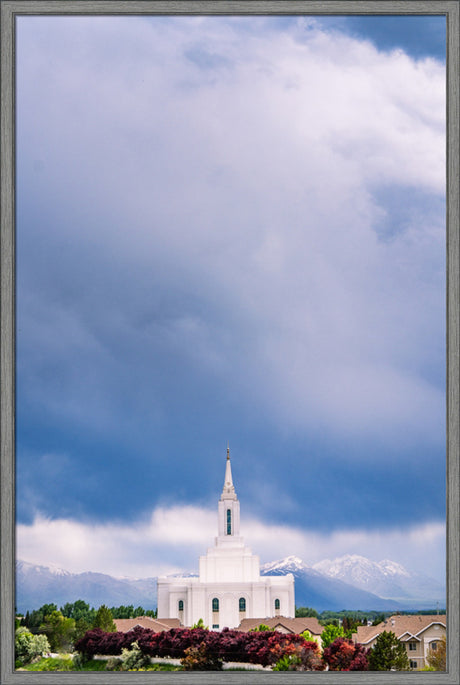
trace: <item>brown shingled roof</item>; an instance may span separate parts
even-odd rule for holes
[[[394,615],[379,624],[375,626],[358,626],[357,631],[354,636],[357,642],[365,644],[375,638],[381,633],[386,631],[395,633],[397,639],[407,639],[412,636],[416,636],[430,625],[434,623],[441,623],[445,628],[446,624],[446,615]]]
[[[323,629],[316,618],[310,617],[288,618],[289,617],[277,616],[279,617],[265,618],[243,619],[237,629],[238,630],[244,632],[248,632],[262,624],[266,625],[273,630],[277,630],[277,626],[282,626],[291,633],[299,634],[308,629],[312,635],[320,635]]]
[[[172,628],[177,628],[181,626],[179,619],[155,619],[145,616],[127,619],[114,619],[114,621],[117,631],[122,632],[127,632],[137,626],[140,626],[144,628],[148,628],[156,632],[166,631]]]

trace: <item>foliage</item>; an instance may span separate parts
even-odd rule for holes
[[[50,657],[42,659],[38,662],[26,666],[24,670],[31,671],[98,671],[105,670],[106,663],[103,661],[96,661],[94,660],[86,662],[83,664],[78,664],[74,658],[73,660],[68,657]]]
[[[304,630],[300,635],[308,642],[313,642],[317,643],[321,650],[321,641],[319,636],[313,636],[309,630]]]
[[[343,637],[339,637],[331,644],[323,650],[323,659],[331,671],[343,671],[368,670],[369,667],[365,649],[361,644],[352,642],[352,640]]]
[[[24,626],[20,627],[15,630],[15,658],[19,664],[21,666],[29,663],[37,657],[42,655],[50,651],[50,646],[47,637],[44,635],[34,635]]]
[[[32,633],[37,632],[41,624],[43,624],[46,616],[58,610],[57,604],[45,604],[37,610],[33,610],[32,612],[27,611],[24,621],[24,624]]]
[[[185,656],[180,660],[185,670],[222,670],[222,661],[214,651],[209,648],[209,647],[204,640],[197,646],[191,646],[185,650]]]
[[[259,626],[252,628],[249,632],[271,631],[272,629],[268,626],[265,624],[260,624]]]
[[[319,620],[322,625],[332,624],[337,625],[346,618],[349,620],[353,620],[356,624],[367,625],[368,620],[372,621],[376,620],[376,624],[384,620],[386,616],[390,616],[392,612],[388,612],[384,613],[376,611],[348,610],[335,611],[325,610],[319,614]]]
[[[325,666],[321,658],[319,646],[316,642],[307,642],[304,644],[292,644],[285,646],[283,655],[277,661],[273,669],[276,671],[315,671],[324,670]]]
[[[29,666],[26,670],[35,671],[70,671],[74,670],[72,659],[69,655],[66,657],[50,657],[42,659],[38,662]]]
[[[193,624],[191,628],[194,629],[203,629],[208,630],[208,627],[204,625],[204,622],[202,618],[199,618],[197,622],[194,624]]]
[[[119,632],[107,633],[99,629],[90,630],[76,643],[75,648],[88,659],[95,655],[120,656],[123,649],[129,648],[136,640],[141,651],[151,657],[162,657],[185,658],[188,647],[198,647],[204,642],[208,650],[224,661],[247,662],[268,665],[276,663],[283,655],[289,645],[315,645],[314,649],[318,649],[316,643],[307,643],[302,636],[291,634],[287,635],[272,631],[259,631],[248,633],[225,628],[220,632],[209,631],[202,628],[189,629],[175,628],[162,632],[156,633],[150,629],[138,626],[126,633]]]
[[[324,629],[321,634],[321,638],[323,647],[323,649],[327,647],[333,643],[336,639],[340,637],[344,637],[344,631],[342,627],[331,624],[328,624]]]
[[[135,618],[141,616],[149,616],[153,618],[157,617],[157,610],[146,610],[140,606],[134,609],[134,605],[122,605],[118,607],[111,607],[110,609],[113,619],[124,619]]]
[[[356,633],[358,625],[361,625],[361,621],[356,619],[351,615],[345,615],[342,620],[342,627],[344,631],[344,636],[349,639],[351,639],[353,633]]]
[[[99,628],[107,632],[115,632],[116,628],[111,611],[106,605],[101,605],[98,610],[94,619],[92,627],[95,628]]]
[[[115,657],[110,657],[107,661],[106,663],[105,670],[111,671],[120,670],[121,670],[122,660],[121,658]]]
[[[319,618],[319,614],[318,613],[315,609],[308,607],[296,607],[295,610],[295,617],[310,617]]]
[[[387,671],[391,670],[402,671],[409,670],[409,662],[404,644],[399,641],[393,632],[383,631],[377,638],[375,646],[368,652],[369,670],[376,671],[382,670]]]
[[[433,668],[433,670],[438,671],[446,671],[446,637],[444,634],[437,643],[436,651],[430,651],[430,652],[426,659],[429,666]]]
[[[128,670],[138,670],[150,664],[150,659],[148,655],[142,652],[136,640],[134,641],[129,648],[123,648],[121,656],[121,669],[125,671]]]
[[[72,649],[75,636],[75,621],[71,618],[65,618],[60,611],[55,610],[50,614],[45,616],[44,623],[40,626],[39,630],[47,636],[50,645],[51,651],[68,651]]]
[[[92,624],[96,615],[95,609],[90,607],[88,603],[80,599],[72,603],[66,603],[60,610],[64,617],[74,619],[76,622],[82,619],[88,624]]]

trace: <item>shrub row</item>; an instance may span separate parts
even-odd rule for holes
[[[126,633],[120,632],[107,633],[99,629],[90,630],[76,643],[75,648],[87,659],[97,654],[112,656],[120,655],[123,649],[129,648],[136,641],[142,653],[150,657],[163,657],[184,658],[186,650],[190,648],[197,648],[204,643],[207,651],[223,661],[246,662],[267,666],[275,663],[286,651],[290,652],[294,646],[307,647],[319,655],[319,646],[314,642],[308,642],[302,636],[293,634],[285,635],[275,631],[267,631],[246,633],[224,628],[221,632],[215,632],[200,628],[186,629],[177,628],[158,633],[146,628],[138,626]]]

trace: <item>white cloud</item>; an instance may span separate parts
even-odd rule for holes
[[[44,565],[52,564],[73,572],[96,571],[118,576],[147,577],[184,570],[197,570],[199,555],[205,553],[217,532],[216,511],[192,506],[179,506],[156,508],[147,522],[94,524],[65,519],[50,520],[37,515],[32,524],[18,524],[16,539],[18,559]],[[443,580],[445,572],[445,525],[437,521],[413,526],[374,530],[358,529],[338,529],[325,533],[306,528],[269,524],[253,518],[243,522],[242,532],[246,542],[264,563],[293,554],[299,556],[308,564],[346,554],[358,554],[377,561],[387,558],[403,564],[409,569]]]

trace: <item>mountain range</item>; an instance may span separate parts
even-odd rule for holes
[[[357,555],[346,555],[332,561],[325,560],[310,566],[297,557],[291,556],[281,560],[268,563],[261,566],[261,574],[282,575],[291,572],[295,579],[295,605],[312,607],[319,611],[328,610],[336,611],[357,609],[385,611],[428,608],[445,605],[445,590],[437,581],[418,574],[411,573],[398,563],[387,560],[375,562]]]
[[[294,556],[261,565],[261,575],[284,575],[291,572],[295,578],[295,605],[315,608],[319,612],[325,610],[338,611],[342,610],[385,611],[432,608],[438,603],[441,607],[445,607],[445,589],[437,582],[420,574],[411,573],[398,563],[388,560],[375,562],[357,555],[347,555],[333,560],[324,560],[311,566]],[[21,612],[38,608],[46,603],[54,603],[60,606],[81,598],[96,608],[105,603],[108,607],[133,604],[150,610],[156,607],[157,593],[156,578],[117,578],[106,574],[90,572],[74,573],[52,566],[43,566],[17,560],[16,565],[16,608]]]

